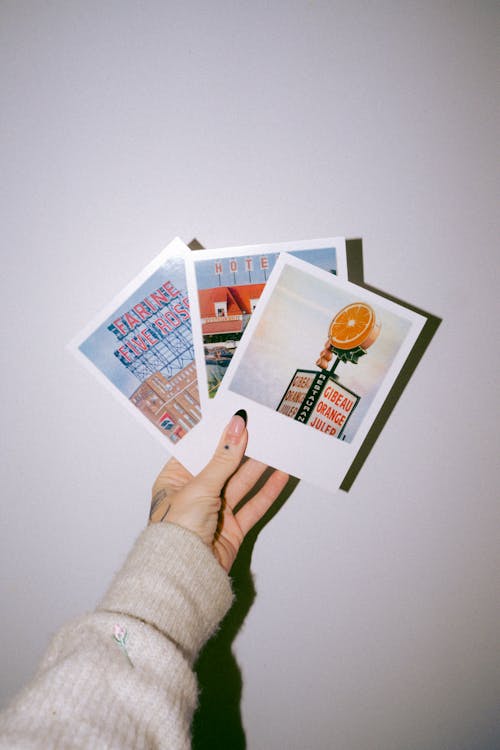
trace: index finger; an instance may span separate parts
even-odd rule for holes
[[[248,533],[253,526],[261,519],[281,493],[285,487],[289,479],[289,475],[281,471],[275,470],[257,494],[252,498],[236,513],[235,518],[237,519],[244,536]]]
[[[267,464],[261,462],[251,458],[243,463],[229,481],[224,491],[224,496],[227,506],[234,509],[237,505],[254,486],[258,480],[267,469]]]

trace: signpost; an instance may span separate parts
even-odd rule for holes
[[[368,349],[377,339],[381,327],[372,308],[365,303],[360,302],[348,305],[338,312],[331,322],[329,329],[329,337],[316,363],[320,371],[297,369],[282,399],[277,407],[277,411],[324,433],[341,439],[350,416],[360,401],[360,397],[347,387],[341,384],[335,371],[340,362],[357,364],[360,357],[365,355]],[[332,363],[334,354],[336,358]]]

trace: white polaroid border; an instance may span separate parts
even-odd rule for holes
[[[127,410],[136,419],[165,447],[170,454],[177,455],[179,447],[199,426],[200,422],[196,425],[175,444],[153,424],[101,370],[79,347],[136,292],[139,287],[143,284],[163,265],[170,259],[183,259],[187,285],[188,263],[191,252],[182,240],[176,237],[135,277],[67,344],[67,348],[75,357]],[[194,356],[198,385],[200,391],[200,376],[205,377],[205,371],[200,372],[200,365],[194,352]],[[203,420],[203,410],[200,404],[201,417]]]
[[[192,326],[196,357],[200,375],[199,386],[201,406],[203,412],[213,400],[209,396],[207,390],[207,378],[198,291],[196,268],[198,264],[211,260],[225,259],[230,260],[245,257],[251,257],[268,253],[280,253],[299,251],[311,251],[331,248],[335,248],[336,258],[336,278],[347,279],[346,243],[344,237],[331,237],[310,240],[241,246],[235,246],[211,249],[192,251],[188,265],[188,288],[191,310]]]
[[[339,487],[426,322],[424,317],[352,283],[337,277],[287,254],[282,254],[278,259],[261,297],[258,308],[250,320],[217,394],[204,413],[205,419],[196,437],[199,445],[197,456],[198,468],[203,466],[214,447],[214,435],[218,436],[236,410],[245,409],[248,414],[249,439],[247,455],[327,490],[334,490]],[[407,321],[409,325],[395,356],[382,379],[367,411],[350,442],[343,441],[318,431],[232,390],[233,383],[244,360],[248,348],[271,299],[284,269],[289,266],[296,268],[300,273],[320,280],[334,289],[340,289],[377,308],[386,310]],[[301,367],[300,346],[298,342],[297,369]]]

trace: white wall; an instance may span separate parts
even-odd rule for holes
[[[494,724],[498,672],[494,591],[498,437],[498,269],[496,209],[495,46],[499,15],[497,2],[234,2],[3,1],[0,7],[0,74],[2,78],[1,433],[2,488],[0,542],[1,623],[0,688],[5,701],[30,676],[50,635],[67,619],[92,608],[147,517],[150,485],[167,454],[65,351],[65,343],[176,234],[211,247],[342,234],[363,239],[365,281],[444,319],[349,493],[319,493],[302,483],[258,536],[251,561],[257,596],[250,607],[249,549],[237,572],[243,597],[235,616],[245,620],[233,644],[236,663],[230,661],[231,629],[207,663],[228,664],[227,716],[235,720],[232,737],[207,723],[202,748],[217,729],[220,747],[243,747],[238,707],[249,750],[444,750],[490,750],[500,738]],[[220,688],[220,680],[204,697],[205,713]],[[242,675],[241,703],[234,686]]]

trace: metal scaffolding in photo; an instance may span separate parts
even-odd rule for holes
[[[144,353],[137,359],[128,363],[124,363],[127,368],[141,383],[151,375],[159,372],[168,380],[182,370],[194,360],[194,347],[192,337],[191,326],[189,322],[183,322],[180,326],[159,342],[151,349]]]

